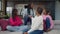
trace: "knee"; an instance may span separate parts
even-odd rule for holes
[[[6,29],[11,29],[11,26],[7,26]]]

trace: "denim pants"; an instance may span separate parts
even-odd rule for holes
[[[50,25],[50,20],[47,16],[46,21],[46,29],[50,28],[51,24]]]
[[[24,16],[24,25],[27,25],[29,23],[31,26],[31,18],[27,16]]]
[[[23,26],[7,26],[7,30],[14,32],[25,32],[29,30],[30,28],[30,27],[26,25],[21,25]]]
[[[50,20],[47,16],[46,20],[44,20],[44,31],[47,31],[50,27],[51,23],[50,25]]]
[[[35,30],[35,31],[28,33],[31,34],[43,34],[43,30]]]

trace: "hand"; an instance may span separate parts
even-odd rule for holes
[[[31,17],[33,16],[29,15],[30,18],[33,18]]]
[[[24,34],[28,34],[26,31]]]
[[[48,33],[51,29],[50,28],[47,30]]]
[[[49,27],[48,31],[52,30],[50,29]]]

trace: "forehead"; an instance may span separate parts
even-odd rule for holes
[[[18,10],[14,10],[14,12],[18,12]]]
[[[34,5],[32,2],[31,5]]]
[[[14,10],[17,11],[17,9]]]

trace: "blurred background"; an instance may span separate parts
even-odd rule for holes
[[[50,9],[51,11],[51,15],[54,21],[55,26],[54,27],[54,31],[57,31],[60,30],[60,0],[0,0],[0,17],[1,15],[2,14],[6,20],[7,19],[12,15],[11,12],[12,14],[12,9],[15,8],[18,10],[18,15],[22,15],[20,14],[25,5],[29,4],[30,3],[34,3],[34,9],[37,9],[35,8],[39,6],[43,8],[44,7],[46,7]],[[53,33],[57,34],[55,32]]]
[[[11,13],[11,12],[13,8],[17,8],[19,12],[18,11],[19,16],[22,9],[23,9],[24,5],[26,5],[32,2],[33,4],[34,2],[34,7],[35,9],[38,5],[42,7],[46,7],[50,9],[51,11],[51,15],[53,18],[53,20],[60,20],[60,14],[59,16],[60,10],[59,11],[60,7],[60,0],[0,0],[0,13],[1,11],[4,12],[5,15],[9,15],[10,17]]]

